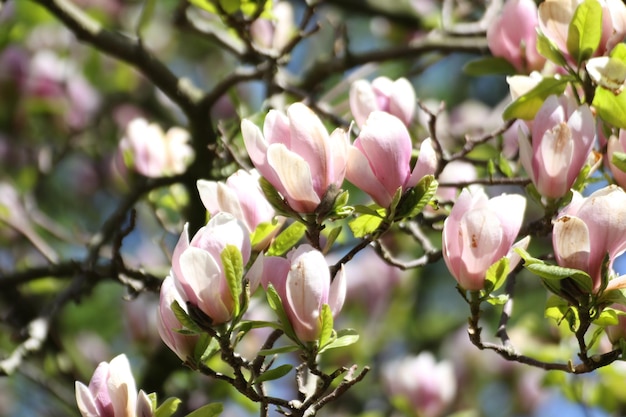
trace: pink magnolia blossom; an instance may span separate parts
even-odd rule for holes
[[[303,103],[294,103],[287,110],[287,115],[275,110],[270,111],[265,120],[263,132],[249,120],[243,120],[241,126],[246,148],[253,163],[261,175],[271,183],[282,195],[293,210],[303,213],[313,213],[329,189],[340,189],[345,177],[348,142],[347,134],[342,129],[336,129],[330,136],[318,116]]]
[[[532,142],[520,132],[519,144],[520,148],[520,159],[526,171],[540,194],[550,198],[559,198],[564,196],[570,189],[587,160],[595,141],[595,121],[590,109],[586,104],[578,106],[571,97],[564,96],[549,96],[536,115],[531,130]]]
[[[122,353],[109,362],[101,362],[94,373],[88,386],[76,381],[75,388],[77,405],[83,417],[153,417],[152,405],[145,393],[141,390],[138,397],[135,383],[128,360]]]
[[[260,176],[256,170],[249,171],[239,170],[226,179],[225,183],[213,181],[199,180],[197,186],[202,201],[209,213],[213,216],[220,212],[228,212],[238,219],[244,222],[251,234],[261,222],[271,222],[275,215],[275,211],[265,197],[259,185]]]
[[[619,186],[611,185],[594,192],[588,197],[584,198],[576,193],[571,203],[560,214],[554,225],[552,238],[555,257],[560,266],[577,269],[587,272],[591,277],[595,292],[601,287],[601,272],[603,259],[608,254],[611,269],[614,259],[626,250],[626,194]]]
[[[244,265],[249,261],[251,251],[249,233],[245,225],[230,214],[226,213],[218,213],[202,228],[189,240],[187,224],[172,255],[172,273],[183,299],[197,307],[211,319],[213,324],[220,324],[229,321],[232,317],[235,306],[235,298],[240,294],[232,294],[228,285],[221,259],[221,254],[228,245],[234,245],[241,253]]]
[[[414,89],[410,82],[405,78],[400,78],[394,81],[386,77],[378,77],[371,82],[364,80],[357,80],[351,85],[349,97],[351,111],[358,126],[361,127],[365,124],[368,117],[374,111],[383,111],[391,114],[397,117],[406,125],[410,124],[415,114],[416,106],[416,97]]]
[[[423,352],[416,356],[402,358],[386,364],[383,370],[383,380],[387,390],[392,397],[401,397],[408,400],[417,415],[427,417],[435,417],[442,416],[447,407],[452,403],[457,391],[457,383],[452,363],[445,361],[437,362],[431,352]]]
[[[538,26],[537,7],[533,0],[514,0],[505,2],[501,16],[493,21],[487,31],[487,39],[489,48],[494,56],[502,57],[509,61],[518,71],[526,73],[543,68],[546,59],[538,53],[536,48],[537,38],[536,30]]]
[[[250,33],[254,42],[264,48],[275,51],[281,51],[290,41],[292,36],[295,32],[296,28],[294,22],[294,14],[292,5],[286,1],[274,2],[272,10],[273,19],[257,18],[250,26]]]
[[[504,256],[509,257],[511,269],[519,262],[520,258],[512,249],[514,241],[518,234],[522,224],[526,201],[522,196],[517,194],[503,195],[489,199],[482,189],[469,190],[464,188],[444,223],[442,239],[442,249],[445,262],[449,270],[461,287],[467,290],[479,290],[484,287],[486,270],[493,264]],[[514,247],[525,247],[528,243],[528,238],[523,238]]]
[[[194,349],[199,337],[192,335],[184,335],[178,332],[183,326],[176,317],[171,306],[174,301],[178,302],[179,306],[186,311],[186,304],[176,285],[174,276],[170,275],[165,278],[161,285],[160,296],[160,300],[157,317],[157,328],[160,336],[163,341],[179,358],[185,362],[190,358],[193,358]]]
[[[350,148],[348,155],[348,167],[346,176],[349,181],[372,197],[376,203],[383,207],[389,207],[398,188],[405,190],[416,185],[422,177],[435,173],[437,165],[437,156],[430,139],[424,140],[421,145],[418,160],[412,171],[410,164],[412,149],[411,139],[405,125],[396,117],[386,112],[374,111],[369,116],[358,137]]]
[[[178,127],[172,127],[165,134],[158,124],[149,124],[145,119],[139,118],[131,121],[127,126],[125,135],[120,142],[120,150],[125,159],[132,161],[131,165],[141,174],[148,177],[158,177],[183,173],[194,156],[193,150],[189,144],[189,135],[187,131]]]
[[[321,330],[320,314],[324,304],[328,304],[334,317],[339,313],[344,303],[346,292],[346,281],[343,267],[338,273],[332,283],[328,266],[322,253],[306,243],[287,253],[287,258],[277,257],[266,257],[261,259],[262,264],[259,268],[262,272],[261,281],[266,288],[271,282],[280,296],[287,315],[297,337],[304,342],[311,342],[319,339]]]
[[[608,141],[607,150],[607,162],[612,174],[615,181],[621,188],[626,187],[626,173],[613,164],[612,159],[615,152],[626,153],[626,131],[620,129],[619,136],[611,135]]]

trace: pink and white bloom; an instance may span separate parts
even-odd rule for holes
[[[543,69],[546,59],[538,53],[536,46],[537,40],[537,34],[536,30],[538,26],[537,7],[533,0],[510,0],[505,3],[500,16],[492,22],[487,31],[487,39],[489,48],[494,56],[505,58],[519,71],[524,73]]]
[[[427,417],[438,417],[443,415],[447,407],[452,403],[457,391],[457,382],[452,363],[445,361],[437,362],[431,352],[423,352],[418,355],[399,359],[386,364],[383,370],[383,380],[390,397],[401,397],[408,400],[417,415]]]
[[[339,313],[344,303],[346,292],[346,281],[343,267],[332,282],[328,266],[322,253],[306,243],[287,253],[287,258],[277,257],[268,257],[262,258],[262,274],[261,281],[266,288],[271,283],[281,298],[285,311],[297,337],[304,342],[313,342],[320,338],[321,324],[320,314],[324,304],[329,305],[334,318]]]
[[[160,301],[157,316],[157,328],[160,336],[164,343],[184,362],[193,357],[194,348],[199,338],[193,335],[185,335],[178,332],[183,326],[176,317],[171,307],[174,301],[178,302],[179,306],[186,311],[186,304],[176,285],[174,277],[170,275],[165,278],[161,285],[160,296]]]
[[[317,115],[303,103],[295,103],[288,107],[286,115],[276,110],[271,110],[265,119],[263,132],[249,120],[243,120],[241,126],[246,149],[254,165],[262,176],[269,181],[284,198],[293,210],[302,213],[313,213],[329,189],[340,189],[344,179],[347,161],[348,137],[343,129],[337,129],[330,135]]]
[[[251,234],[260,223],[272,221],[275,211],[265,197],[259,185],[260,174],[255,170],[248,171],[240,169],[229,177],[225,183],[221,182],[202,180],[196,181],[201,200],[209,213],[213,216],[220,212],[230,213],[238,219],[244,222]]]
[[[349,95],[350,109],[357,125],[361,127],[365,124],[368,117],[374,111],[383,111],[391,114],[397,117],[407,126],[411,123],[415,114],[416,106],[416,96],[415,91],[411,83],[405,78],[400,78],[394,81],[386,77],[381,76],[370,82],[366,80],[357,80],[351,86]]]
[[[346,176],[349,181],[372,197],[376,203],[383,207],[389,207],[398,188],[402,188],[403,192],[407,189],[416,185],[424,176],[434,174],[437,167],[437,155],[429,138],[422,142],[418,159],[412,170],[410,164],[412,149],[412,143],[406,126],[396,117],[388,113],[380,111],[374,111],[369,116],[358,137],[350,148],[348,155],[348,166]]]
[[[553,227],[553,248],[557,262],[560,266],[586,271],[591,277],[594,291],[600,290],[601,284],[601,272],[603,259],[608,253],[610,269],[614,259],[626,250],[626,194],[619,186],[611,185],[594,192],[589,197],[583,198],[577,192],[571,203],[560,214]]]
[[[570,190],[582,168],[585,164],[595,142],[595,120],[587,104],[578,106],[572,98],[564,95],[559,97],[555,96],[548,97],[536,115],[531,130],[532,142],[520,131],[519,145],[521,162],[536,188],[541,195],[550,198],[561,198]]]
[[[445,262],[449,270],[461,287],[467,290],[480,290],[484,288],[486,271],[493,264],[506,255],[509,259],[512,270],[521,259],[513,250],[512,247],[527,247],[529,240],[528,236],[513,245],[514,241],[518,234],[522,224],[526,203],[525,198],[518,194],[502,195],[489,199],[481,188],[471,190],[466,188],[461,193],[444,223],[442,239],[442,249]]]
[[[279,52],[289,43],[296,30],[294,19],[294,14],[292,5],[286,1],[279,1],[273,3],[272,13],[273,19],[260,18],[256,19],[250,26],[250,33],[254,42],[260,46],[269,50]]]
[[[228,285],[221,259],[221,254],[228,245],[234,245],[241,253],[244,266],[249,261],[251,251],[249,233],[245,225],[229,213],[218,213],[189,240],[187,224],[172,254],[172,275],[183,299],[200,309],[212,320],[212,324],[220,324],[231,320],[235,306],[235,297],[240,297],[240,294],[232,294]],[[254,288],[259,283],[251,283]]]
[[[626,153],[626,130],[619,130],[619,136],[612,135],[609,139],[607,146],[607,161],[611,172],[616,183],[621,187],[626,187],[626,173],[613,164],[612,159],[615,152]]]
[[[120,150],[125,159],[139,173],[148,177],[158,177],[183,173],[194,156],[193,150],[189,144],[189,132],[179,127],[172,127],[165,134],[160,126],[153,123],[149,124],[145,119],[139,118],[131,121],[127,126],[125,135],[120,142]]]
[[[135,381],[130,369],[130,365],[126,356],[122,353],[109,362],[101,362],[96,369],[88,386],[76,381],[75,388],[77,405],[83,417],[149,417],[153,415],[152,406],[145,393],[141,391],[138,398]]]

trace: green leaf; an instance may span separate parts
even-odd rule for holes
[[[270,307],[276,314],[281,324],[281,328],[286,336],[300,344],[300,342],[295,333],[293,329],[283,306],[282,301],[278,293],[271,283],[269,284],[266,290],[266,296]]]
[[[545,317],[554,319],[559,326],[564,319],[566,320],[571,331],[575,332],[578,328],[580,323],[578,312],[575,308],[573,308],[564,300],[557,296],[551,296],[546,303]]]
[[[614,152],[612,155],[611,163],[617,167],[617,168],[623,172],[626,172],[626,153],[620,152]]]
[[[567,65],[567,61],[558,47],[548,38],[544,34],[537,30],[537,51],[543,56],[547,59],[557,64],[557,65],[565,67]]]
[[[319,340],[319,345],[320,349],[321,349],[330,343],[335,340],[333,327],[334,323],[333,319],[332,312],[328,304],[323,304],[322,307],[320,317],[319,316],[321,330]]]
[[[223,409],[223,405],[220,403],[212,403],[204,406],[190,413],[185,417],[215,417],[222,413]]]
[[[486,301],[490,304],[496,306],[505,304],[509,299],[509,296],[506,294],[500,294],[496,296],[490,295],[486,298]]]
[[[526,266],[527,269],[545,280],[552,281],[559,281],[565,279],[570,278],[576,282],[581,290],[586,293],[591,293],[593,290],[593,283],[590,276],[585,272],[580,270],[542,263],[535,263]]]
[[[320,349],[319,353],[332,349],[349,346],[355,343],[359,340],[359,334],[353,329],[342,329],[336,333],[336,339]]]
[[[293,369],[293,365],[285,364],[266,371],[257,377],[254,381],[254,383],[259,383],[278,379],[286,375]]]
[[[268,356],[273,355],[293,352],[301,349],[301,347],[300,346],[292,345],[286,345],[288,346],[284,346],[270,349],[266,349],[260,350],[257,354],[257,355],[262,356]]]
[[[384,218],[386,214],[386,210],[375,204],[368,205],[370,206],[358,205],[354,206],[354,212],[358,214],[366,214],[379,217]]]
[[[609,326],[618,324],[619,320],[618,318],[621,312],[613,308],[606,307],[600,314],[592,323],[603,328]]]
[[[597,328],[593,333],[591,338],[587,344],[587,348],[590,349],[597,343],[600,338],[605,332],[603,328]]]
[[[139,19],[137,26],[136,32],[139,37],[141,37],[143,32],[145,28],[149,23],[152,19],[154,12],[156,0],[144,0],[144,2]]]
[[[420,213],[423,209],[434,196],[438,187],[438,183],[432,175],[426,175],[416,185],[405,192],[396,210],[396,215],[394,220],[413,217]]]
[[[597,0],[584,0],[576,9],[568,28],[567,49],[570,54],[578,64],[588,59],[592,56],[599,46],[602,34],[602,7]]]
[[[259,223],[250,237],[251,242],[251,246],[254,247],[258,245],[270,236],[280,225],[279,223],[267,222]]]
[[[499,57],[483,57],[478,59],[470,61],[463,66],[463,70],[466,74],[474,76],[493,75],[513,75],[517,73],[516,69],[510,62],[503,58]]]
[[[342,226],[336,226],[329,232],[327,237],[327,241],[324,248],[323,253],[326,254],[329,252],[336,240],[340,234],[343,228]]]
[[[239,11],[241,7],[241,1],[239,0],[219,0],[219,3],[226,13],[230,14],[234,14],[234,13]]]
[[[531,90],[527,93],[519,97],[506,108],[503,113],[504,120],[518,119],[533,120],[537,112],[543,104],[546,98],[552,95],[561,95],[572,78],[568,77],[555,78],[545,78]]]
[[[349,222],[349,226],[352,232],[356,238],[362,238],[375,232],[383,221],[383,219],[377,215],[376,216],[370,215],[364,214],[366,215],[361,215]]]
[[[507,160],[501,152],[498,156],[498,170],[504,175],[508,178],[513,178],[514,174],[511,168],[511,164],[509,163],[508,158]]]
[[[611,91],[603,87],[599,86],[596,89],[592,105],[596,110],[598,116],[605,121],[618,128],[626,128],[626,94],[622,93],[616,95]]]
[[[234,245],[228,244],[220,255],[225,275],[226,280],[234,302],[233,309],[233,316],[237,316],[239,314],[240,306],[240,300],[242,292],[243,266],[243,259],[240,250]]]
[[[169,417],[175,413],[181,401],[180,399],[174,397],[170,397],[165,400],[155,411],[154,417]]]
[[[306,226],[299,222],[293,222],[275,238],[267,252],[267,256],[281,256],[296,245],[303,237],[306,231]]]
[[[193,332],[198,333],[203,333],[202,329],[194,322],[188,314],[179,304],[175,299],[170,306],[175,316],[182,326],[183,327]]]
[[[189,0],[190,3],[202,9],[211,14],[217,14],[217,9],[213,3],[212,5],[212,2],[208,0]]]
[[[506,256],[501,258],[489,267],[486,273],[485,281],[485,292],[488,294],[500,288],[505,281],[510,271],[509,260]]]
[[[292,209],[283,198],[278,191],[274,188],[272,184],[263,177],[259,178],[259,184],[266,198],[275,210],[277,214],[296,219],[300,218],[299,214]]]

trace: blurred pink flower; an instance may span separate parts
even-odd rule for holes
[[[521,162],[541,196],[552,198],[561,198],[570,190],[582,168],[585,164],[595,142],[595,120],[587,104],[578,106],[572,98],[564,95],[559,97],[553,95],[547,98],[539,110],[533,122],[531,130],[532,141],[520,131],[519,146]]]
[[[445,361],[437,362],[431,352],[423,352],[416,356],[406,357],[387,363],[383,370],[383,381],[391,397],[401,397],[407,400],[419,416],[428,417],[435,417],[442,416],[447,408],[453,401],[457,390],[457,383],[452,363]]]
[[[139,118],[131,121],[127,126],[125,135],[120,142],[119,147],[125,161],[141,174],[148,177],[158,177],[183,173],[194,156],[193,150],[189,144],[189,133],[184,129],[177,127],[170,128],[165,134],[158,124],[149,124],[145,119]]]
[[[411,139],[405,125],[396,117],[388,113],[380,111],[374,111],[369,116],[358,137],[349,149],[348,158],[348,167],[346,176],[349,181],[372,197],[376,203],[383,207],[389,207],[398,188],[402,188],[403,193],[406,189],[414,186],[426,175],[434,174],[437,166],[437,157],[430,139],[424,140],[421,145],[418,160],[411,171],[410,163],[412,151]]]
[[[512,247],[526,247],[530,238],[525,238],[513,245],[514,241],[518,234],[522,224],[526,202],[525,198],[518,194],[502,195],[489,199],[481,188],[472,190],[464,189],[461,193],[444,223],[442,239],[442,249],[445,262],[449,270],[462,288],[466,290],[479,290],[484,287],[486,270],[493,264],[504,256],[509,257],[511,270],[515,267],[520,260],[519,255],[512,251]]]
[[[297,337],[304,342],[311,342],[319,339],[321,330],[320,314],[324,304],[328,304],[334,317],[339,313],[344,303],[346,292],[346,281],[343,267],[332,282],[328,266],[322,253],[306,243],[288,252],[287,258],[277,257],[266,257],[261,259],[262,265],[258,269],[262,271],[261,281],[265,287],[272,284],[280,296],[288,317]]]
[[[626,194],[619,186],[611,185],[594,192],[589,197],[583,198],[577,192],[570,204],[562,211],[554,224],[552,241],[554,252],[557,262],[560,266],[577,269],[587,272],[591,277],[594,291],[600,290],[601,282],[601,272],[603,259],[608,253],[610,269],[615,258],[626,250]],[[617,284],[618,280],[609,282],[609,287],[613,287]]]
[[[351,111],[358,126],[361,127],[365,124],[370,114],[375,111],[383,111],[391,114],[397,117],[407,126],[411,123],[415,114],[416,104],[416,97],[414,89],[410,82],[405,78],[400,78],[394,81],[386,77],[378,77],[371,82],[364,80],[357,80],[351,85],[349,98]]]
[[[278,52],[282,50],[290,41],[296,30],[294,19],[294,14],[292,5],[286,1],[275,1],[271,11],[273,19],[260,18],[256,19],[250,26],[250,31],[253,41],[264,48]]]
[[[249,120],[243,120],[241,126],[246,148],[253,163],[261,175],[271,183],[282,195],[293,210],[302,213],[313,213],[331,187],[340,190],[345,175],[348,141],[346,133],[340,129],[336,129],[330,136],[318,116],[310,109],[302,103],[294,103],[287,110],[287,116],[275,110],[270,111],[265,120],[263,132]]]
[[[538,26],[537,7],[533,0],[510,0],[505,2],[501,15],[493,21],[487,31],[487,39],[489,48],[494,56],[505,58],[520,72],[525,73],[542,69],[546,60],[536,49],[537,35],[536,31]]]
[[[616,183],[622,188],[626,187],[626,173],[617,167],[612,161],[613,156],[615,152],[626,153],[626,130],[619,130],[619,136],[613,135],[609,137],[607,146],[607,150],[606,159],[611,172]]]

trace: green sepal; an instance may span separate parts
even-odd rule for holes
[[[355,343],[359,340],[359,334],[353,329],[343,329],[336,332],[336,338],[331,342],[321,348],[318,353],[321,353],[328,350],[343,347],[349,346]]]
[[[483,57],[470,61],[464,65],[463,72],[472,76],[495,75],[513,75],[518,73],[517,69],[508,61],[501,57],[495,57],[491,56],[489,57]]]
[[[264,382],[278,379],[286,375],[293,369],[293,365],[288,364],[284,364],[275,368],[265,371],[254,380],[253,384],[256,384]]]
[[[194,334],[203,333],[203,331],[195,322],[189,315],[179,304],[175,299],[170,306],[172,311],[177,319],[181,324],[183,328],[191,332],[190,334]]]
[[[296,245],[302,238],[305,234],[306,230],[306,226],[299,222],[293,222],[275,238],[267,251],[267,256],[281,256]]]
[[[551,77],[545,78],[536,85],[535,87],[525,94],[519,97],[514,101],[503,111],[503,120],[519,119],[530,120],[534,119],[536,114],[543,104],[546,99],[551,95],[561,95],[564,91],[568,83],[573,80],[570,77],[563,76],[559,78]]]
[[[537,51],[543,56],[547,59],[563,67],[567,66],[567,61],[562,52],[549,38],[544,35],[541,31],[537,30]]]
[[[276,314],[281,325],[281,328],[287,337],[296,342],[300,344],[301,343],[297,337],[289,320],[286,313],[280,296],[272,284],[269,284],[266,290],[266,296],[270,307]]]
[[[318,345],[320,350],[324,348],[327,345],[333,342],[336,338],[336,333],[333,328],[334,322],[331,310],[329,304],[323,304],[322,307],[319,318],[320,322],[320,332],[319,343]]]
[[[352,214],[354,210],[354,207],[348,205],[349,198],[349,194],[348,190],[343,190],[335,198],[332,210],[330,214],[325,217],[335,219],[342,219]]]
[[[598,0],[586,0],[579,4],[569,25],[568,30],[567,47],[568,51],[575,61],[579,64],[593,56],[594,52],[598,49],[602,34],[602,18],[603,10]]]
[[[510,271],[509,258],[505,256],[501,258],[490,266],[486,272],[485,281],[485,285],[484,290],[486,294],[490,294],[494,291],[498,290],[504,283]]]
[[[241,304],[240,306],[243,284],[242,286],[243,274],[243,259],[240,250],[234,245],[228,244],[223,250],[220,255],[225,276],[228,286],[234,302],[232,315],[235,317],[239,315]]]
[[[203,406],[190,413],[185,417],[214,417],[218,416],[222,413],[223,409],[223,405],[220,403],[212,403]]]
[[[326,243],[322,252],[326,255],[328,253],[339,236],[343,228],[342,226],[337,226],[333,228],[332,228],[328,234]]]
[[[154,417],[169,417],[173,415],[176,411],[181,402],[181,400],[175,397],[169,397],[157,408],[155,410]],[[154,394],[149,394],[150,399],[152,400],[152,395]],[[156,394],[155,397],[156,401]],[[153,403],[154,405],[154,400]]]
[[[405,218],[411,218],[419,214],[433,197],[437,190],[438,184],[433,175],[426,175],[413,187],[407,190],[402,197],[396,209],[394,220],[399,220]]]

